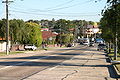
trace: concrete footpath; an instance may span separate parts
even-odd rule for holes
[[[55,66],[42,71],[28,77],[29,78],[23,79],[26,80],[120,80],[115,78],[113,69],[110,63],[107,63],[106,60],[105,53],[101,52],[95,50],[95,47],[94,50],[90,51],[85,51],[81,54],[85,53],[87,55],[77,55],[72,58],[69,60],[67,60],[58,65]]]

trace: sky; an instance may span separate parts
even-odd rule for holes
[[[54,18],[56,20],[60,19],[73,20],[82,20],[98,22],[102,16],[101,17],[101,12],[104,8],[106,4],[106,0],[13,0],[13,2],[11,3],[9,3],[9,19],[23,19],[25,21],[32,19],[33,20],[40,20],[45,19],[52,20]],[[0,19],[6,18],[5,17],[5,3],[2,3],[3,0],[0,0],[1,1],[0,6]],[[12,0],[8,0],[10,1]]]

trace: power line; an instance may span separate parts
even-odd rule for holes
[[[48,14],[53,14],[56,13],[56,14],[73,14],[73,15],[77,15],[78,14],[79,15],[79,14],[85,14],[85,13],[60,13],[60,12],[51,12],[51,11],[47,11],[48,10],[44,11],[44,10],[35,10],[35,9],[32,9],[30,12],[40,12],[41,13],[41,12],[47,12]],[[14,11],[16,11],[16,8],[18,13],[18,8],[12,7],[11,8],[14,8],[15,10]],[[86,2],[88,3],[88,2],[90,2],[95,0],[89,0],[89,1],[84,2],[86,4]],[[71,6],[73,6],[72,4]],[[99,12],[98,14],[100,14]],[[76,4],[73,4],[76,5]],[[31,11],[34,10],[34,11]],[[72,1],[72,0],[71,0]],[[79,4],[80,5],[80,4]],[[69,7],[69,6],[68,6]],[[62,8],[63,9],[63,8]],[[22,10],[23,11],[23,10]],[[27,10],[28,11],[28,10]],[[20,11],[19,11],[20,12]],[[26,13],[26,12],[25,12]],[[28,12],[27,12],[28,13]],[[36,13],[35,14],[36,14]],[[44,13],[45,14],[45,13]],[[93,13],[94,14],[94,13]],[[43,15],[43,14],[42,15]]]
[[[16,12],[25,14],[29,14],[40,15],[53,16],[61,16],[70,17],[74,17],[87,16],[100,16],[98,14],[92,15],[62,15],[50,14],[45,14],[35,13],[22,11],[12,10],[9,11]]]
[[[75,15],[86,14],[86,13],[68,13],[58,12],[46,12],[49,14],[68,14]],[[20,11],[18,8],[11,7],[9,7],[13,9],[9,9],[12,11]],[[98,13],[98,14],[102,12],[88,12],[87,13],[88,14],[97,14]],[[32,12],[38,12],[36,11],[30,11],[26,10],[25,13],[26,11],[31,13]],[[45,12],[39,11],[40,13],[44,13],[45,15]],[[17,9],[18,10],[16,10],[16,9]]]
[[[51,12],[52,11],[65,9],[77,6],[79,5],[79,6],[89,3],[93,1],[96,1],[94,0],[90,0],[86,1],[82,3],[80,3],[82,2],[71,5],[63,7],[56,8],[50,9],[46,9],[42,10],[38,9],[28,9],[35,12],[37,11],[38,13],[39,11],[42,12]],[[19,8],[14,8],[17,9],[21,9]],[[11,8],[13,8],[12,6]]]
[[[68,1],[64,3],[60,4],[50,8],[45,8],[48,9],[52,9],[58,7],[63,6],[70,3],[74,1],[75,0],[71,0],[69,1]]]
[[[74,7],[79,5],[83,5],[87,3],[89,3],[95,0],[89,0],[82,3],[79,3],[68,6],[64,7],[56,8],[52,9],[48,9],[47,11],[51,11],[64,9]]]

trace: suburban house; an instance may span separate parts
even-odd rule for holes
[[[100,30],[98,25],[95,23],[93,24],[95,25],[87,25],[87,28],[85,34],[86,32],[87,37],[92,37],[96,38],[96,34],[100,34],[101,32],[101,30]]]
[[[11,41],[9,41],[9,50],[12,51],[20,50],[24,50],[24,45],[16,44],[11,44]],[[2,52],[6,51],[6,42],[5,38],[0,38],[0,52]]]
[[[58,35],[58,33],[50,31],[48,28],[43,28],[41,29],[42,33],[42,36],[43,40],[51,40]]]
[[[6,51],[6,42],[5,38],[0,38],[0,52]],[[9,42],[9,49],[10,47],[10,40]]]
[[[43,42],[47,42],[55,40],[57,35],[59,34],[55,32],[53,32],[50,30],[46,28],[43,28],[41,29],[42,33]],[[56,46],[54,45],[50,45],[50,44],[46,46],[51,47],[55,46],[54,47]]]

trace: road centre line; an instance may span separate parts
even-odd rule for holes
[[[56,65],[58,66],[55,66],[51,68],[47,69],[50,71],[58,67],[60,65]]]
[[[49,70],[51,71],[52,70],[58,67],[63,64],[66,60],[61,63],[60,64],[48,69]],[[73,60],[75,58],[73,57],[68,60]]]
[[[52,70],[63,64],[64,61],[61,63],[60,64],[48,69],[49,70],[51,71]],[[70,50],[72,51],[68,51],[61,53],[59,54],[61,54],[73,51],[75,50]],[[75,58],[73,57],[68,60],[73,60]],[[87,52],[89,51],[85,51],[83,52]]]

